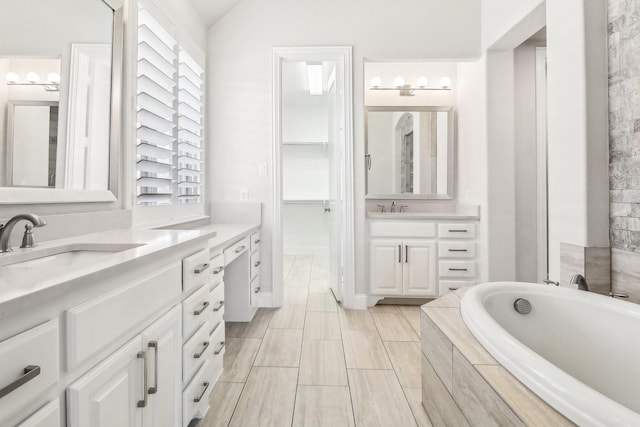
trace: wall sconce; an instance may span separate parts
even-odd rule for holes
[[[393,82],[393,87],[382,87],[382,78],[376,76],[371,79],[370,86],[370,90],[398,90],[400,96],[415,96],[415,91],[420,90],[434,90],[438,91],[445,90],[451,90],[451,79],[448,77],[442,77],[440,80],[440,87],[428,87],[428,81],[426,77],[422,76],[417,79],[415,86],[407,84],[402,76],[396,76]]]
[[[47,81],[43,83],[40,83],[40,75],[34,72],[28,72],[25,76],[26,82],[20,82],[20,76],[14,72],[8,72],[5,77],[7,85],[24,86],[42,86],[45,91],[59,91],[60,75],[54,71],[47,74]]]

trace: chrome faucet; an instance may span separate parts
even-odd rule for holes
[[[395,208],[397,204],[396,201],[392,201],[390,209],[390,212],[395,212]]]
[[[23,238],[21,248],[35,247],[35,239],[32,230],[33,227],[41,227],[46,225],[46,221],[42,218],[34,214],[19,214],[10,219],[6,224],[0,224],[0,252],[9,252],[12,250],[10,240],[11,233],[16,223],[22,220],[24,220],[31,222],[25,226],[25,234]]]
[[[577,284],[579,290],[589,291],[589,289],[585,277],[580,274],[574,274],[570,280],[570,284]]]

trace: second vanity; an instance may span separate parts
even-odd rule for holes
[[[260,224],[214,224],[191,230],[118,230],[48,242],[29,250],[17,249],[0,260],[0,360],[0,425],[39,426],[187,426],[192,419],[202,417],[208,409],[208,397],[223,368],[225,319],[249,321],[257,309],[257,296],[260,291],[259,265]],[[23,263],[7,264],[8,257],[25,256],[29,251],[54,255]]]
[[[371,207],[367,214],[369,278],[369,294],[375,301],[385,297],[418,298],[434,298],[456,289],[473,285],[477,283],[476,241],[479,216],[477,207],[470,206],[438,211],[433,209],[418,209],[410,207],[404,212],[394,212],[375,210]]]

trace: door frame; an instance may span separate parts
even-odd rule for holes
[[[273,307],[281,307],[284,303],[283,250],[282,201],[283,197],[282,184],[282,153],[281,149],[282,133],[282,87],[281,74],[283,61],[329,61],[343,63],[341,77],[344,83],[344,118],[344,154],[342,167],[344,171],[342,215],[345,233],[342,240],[343,266],[343,278],[342,305],[347,308],[355,307],[355,252],[354,247],[355,237],[354,217],[353,116],[352,46],[318,46],[316,47],[274,47],[272,55],[273,79],[272,155],[273,173],[273,193],[272,269]]]

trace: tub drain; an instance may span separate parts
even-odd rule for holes
[[[514,309],[520,314],[525,315],[530,313],[532,308],[531,303],[527,300],[523,298],[519,298],[514,301]]]

